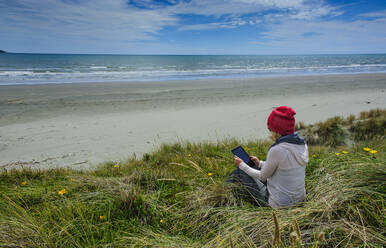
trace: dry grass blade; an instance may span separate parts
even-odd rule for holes
[[[274,223],[274,228],[275,226],[274,233],[274,237],[272,245],[272,247],[275,247],[275,245],[278,247],[280,247],[280,228],[276,213],[274,211],[272,212]]]
[[[293,220],[294,223],[297,236],[297,240],[300,246],[302,246],[302,242],[300,228],[296,219],[295,217]]]
[[[203,172],[202,168],[197,164],[194,162],[190,160],[187,161],[192,165],[193,169],[194,168],[199,172]]]
[[[183,164],[174,162],[170,162],[169,165],[177,165],[185,168],[189,168],[189,167]]]

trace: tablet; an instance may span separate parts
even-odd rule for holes
[[[233,154],[240,158],[241,159],[247,164],[249,164],[251,161],[250,157],[242,147],[243,146],[239,146],[231,150]]]

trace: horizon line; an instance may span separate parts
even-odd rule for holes
[[[63,53],[29,52],[9,52],[5,50],[1,50],[5,52],[4,54],[20,54],[43,55],[97,55],[120,56],[299,56],[322,55],[377,55],[386,54],[386,52],[370,52],[356,53],[352,52],[344,53],[346,52],[328,53],[306,53],[292,54],[288,53],[278,54],[187,54],[171,54],[173,53],[167,54],[143,54],[137,53],[139,54],[131,53],[133,54],[105,53]]]

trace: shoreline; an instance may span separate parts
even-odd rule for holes
[[[168,79],[150,80],[143,80],[109,81],[96,81],[74,82],[53,82],[49,83],[45,82],[18,83],[12,84],[4,84],[0,83],[0,88],[5,86],[36,86],[67,85],[84,85],[107,84],[140,84],[159,83],[176,82],[180,83],[184,82],[203,81],[211,81],[244,80],[274,79],[282,78],[301,77],[325,77],[354,76],[369,75],[386,74],[386,71],[381,71],[379,72],[349,72],[345,73],[341,72],[337,73],[328,73],[320,74],[316,73],[302,74],[286,74],[250,76],[245,76],[241,77],[235,76],[222,77],[190,78],[182,79],[178,78],[174,79],[172,78]]]
[[[134,153],[139,156],[155,149],[162,143],[188,140],[192,142],[207,141],[233,137],[243,140],[264,138],[268,136],[266,128],[266,118],[274,106],[289,105],[297,111],[296,120],[311,123],[337,115],[345,116],[376,108],[386,108],[386,74],[360,74],[362,75],[312,76],[277,78],[181,81],[138,83],[110,83],[19,86],[0,86],[0,167],[14,168],[27,167],[44,169],[70,166],[76,169],[88,169],[104,161],[117,161],[126,159]]]

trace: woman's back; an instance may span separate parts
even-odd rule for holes
[[[308,161],[308,153],[307,144],[301,145],[286,143],[280,143],[269,150],[265,164],[269,164],[269,166],[275,166],[276,170],[271,177],[267,179],[267,186],[269,194],[269,206],[276,207],[289,206],[304,200],[305,196],[305,168]]]

